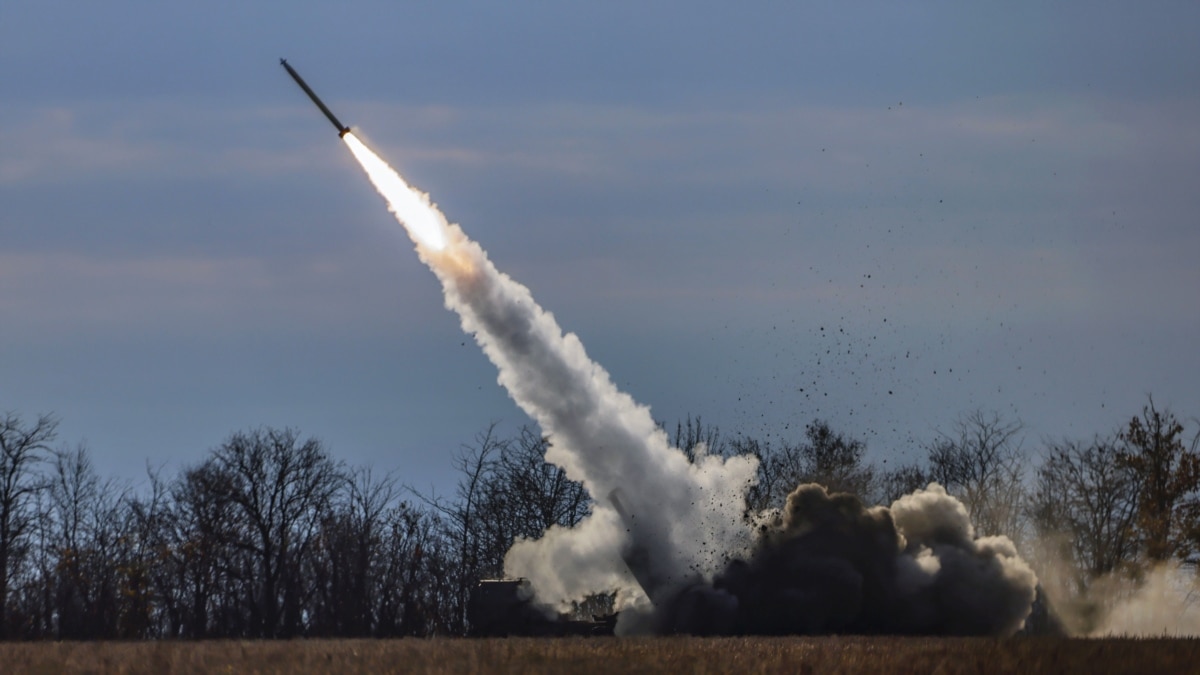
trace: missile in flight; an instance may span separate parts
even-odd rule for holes
[[[330,110],[307,84],[299,74],[287,63],[286,59],[281,58],[280,63],[295,81],[314,103],[337,129],[340,137],[350,132],[350,128],[342,124]]]

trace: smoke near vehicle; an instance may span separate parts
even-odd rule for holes
[[[866,508],[858,498],[848,494],[829,494],[821,485],[807,484],[790,493],[784,512],[773,514],[758,527],[758,543],[749,558],[734,560],[711,581],[698,580],[652,610],[652,630],[659,633],[779,635],[841,633],[874,634],[1011,635],[1021,628],[1036,596],[1037,578],[1006,536],[976,538],[965,507],[937,484],[898,499],[891,507]]]

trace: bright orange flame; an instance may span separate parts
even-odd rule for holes
[[[442,251],[447,245],[448,241],[444,216],[430,203],[427,195],[409,186],[398,173],[354,136],[353,132],[344,134],[343,139],[395,216],[407,230],[410,236],[417,244],[433,251]]]

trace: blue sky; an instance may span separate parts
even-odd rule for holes
[[[794,440],[814,416],[865,439],[876,459],[907,460],[962,413],[978,408],[1023,421],[1031,453],[1047,438],[1086,437],[1114,429],[1151,395],[1184,417],[1199,416],[1200,283],[1200,51],[1194,38],[1200,10],[1194,3],[1009,3],[986,8],[950,3],[610,3],[280,3],[16,2],[0,5],[0,410],[57,413],[63,443],[86,442],[103,470],[133,479],[148,460],[176,467],[195,462],[235,430],[261,425],[298,427],[350,463],[370,462],[416,485],[446,484],[454,451],[495,419],[511,430],[526,421],[496,383],[494,370],[444,307],[437,284],[331,129],[276,63],[285,55],[337,113],[488,250],[496,265],[522,282],[629,392],[667,423],[691,413],[732,433]]]

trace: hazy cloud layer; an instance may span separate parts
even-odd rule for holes
[[[58,411],[66,437],[88,437],[98,458],[118,457],[128,475],[149,455],[191,458],[241,424],[293,425],[384,465],[433,463],[428,448],[452,449],[492,419],[519,417],[477,354],[469,354],[429,280],[325,123],[275,63],[286,55],[340,114],[485,246],[494,260],[534,293],[659,420],[696,413],[730,430],[775,433],[817,415],[866,434],[876,452],[903,452],[969,407],[1022,416],[1033,436],[1103,432],[1139,407],[1147,391],[1185,414],[1200,409],[1194,385],[1196,316],[1200,141],[1195,7],[1150,12],[1080,3],[989,10],[929,5],[820,9],[783,5],[746,10],[673,4],[578,7],[480,3],[411,15],[387,5],[261,7],[217,3],[200,10],[136,3],[69,7],[52,3],[7,3],[0,11],[0,62],[8,66],[0,118],[0,305],[7,313],[0,409]],[[220,372],[238,386],[189,388],[178,383]],[[148,415],[166,396],[177,402],[173,417]],[[218,400],[231,387],[247,392],[235,407]]]

